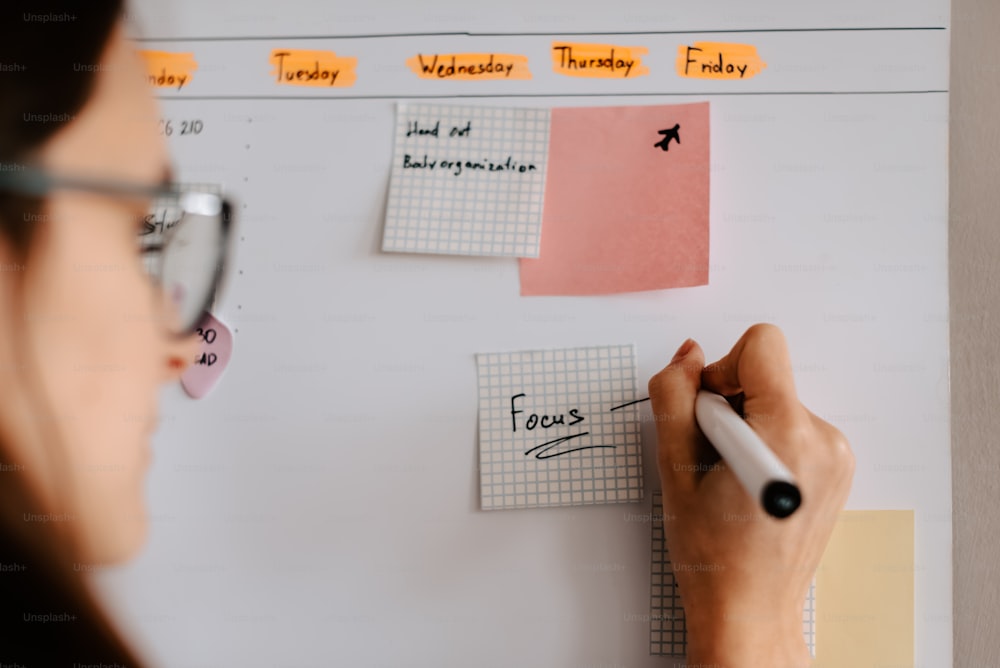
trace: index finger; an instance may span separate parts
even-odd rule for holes
[[[704,355],[699,345],[689,338],[667,366],[649,380],[648,386],[657,433],[658,468],[665,493],[669,495],[675,490],[683,492],[692,490],[696,483],[699,460],[699,432],[695,417],[695,401],[700,384],[700,376],[704,363]]]

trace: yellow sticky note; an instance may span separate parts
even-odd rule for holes
[[[914,511],[845,511],[841,513],[816,575],[816,658],[813,668],[901,668],[914,666]]]

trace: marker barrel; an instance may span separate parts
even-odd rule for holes
[[[727,465],[750,495],[759,501],[769,515],[780,518],[787,517],[801,505],[801,494],[791,473],[759,436],[731,406],[723,396],[702,389],[696,397],[695,412],[699,427],[725,461]]]

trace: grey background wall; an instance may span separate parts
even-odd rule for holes
[[[954,558],[954,632],[955,664],[956,668],[1000,666],[1000,559],[997,554],[1000,525],[1000,409],[1000,223],[1000,125],[997,120],[1000,109],[1000,3],[995,0],[953,0],[952,17],[950,274],[951,290]]]

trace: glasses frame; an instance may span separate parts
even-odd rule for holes
[[[95,193],[120,198],[151,199],[173,199],[184,215],[218,215],[222,238],[218,246],[211,283],[200,309],[201,315],[190,325],[180,330],[165,329],[171,334],[179,338],[184,338],[196,332],[214,303],[225,276],[225,272],[229,259],[233,225],[232,220],[233,205],[228,197],[214,193],[188,190],[176,183],[142,184],[112,179],[106,179],[53,172],[38,167],[8,163],[0,165],[0,191],[43,198],[56,190],[70,190]],[[163,237],[160,243],[142,245],[141,252],[145,255],[151,253],[161,253],[169,244],[179,226],[175,225],[163,232]],[[204,203],[210,199],[217,199],[218,214],[206,214],[194,208],[197,202]],[[162,276],[147,272],[151,279],[160,286]]]

